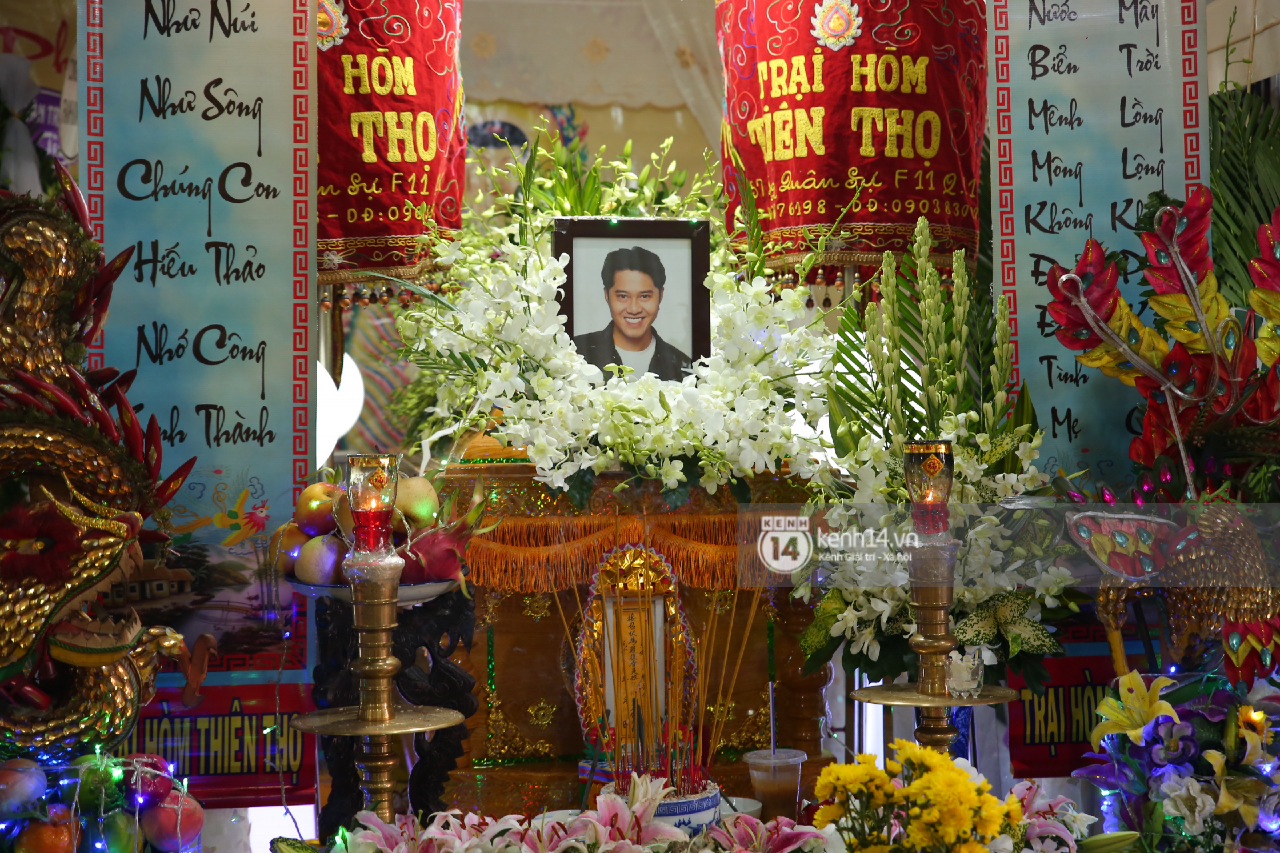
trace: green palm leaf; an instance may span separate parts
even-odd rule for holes
[[[1209,99],[1210,125],[1210,183],[1213,196],[1211,245],[1214,264],[1222,293],[1234,306],[1246,306],[1245,296],[1251,285],[1247,270],[1248,261],[1257,255],[1256,232],[1259,225],[1270,221],[1272,213],[1280,204],[1280,112],[1256,95],[1243,90],[1229,90],[1211,95]]]

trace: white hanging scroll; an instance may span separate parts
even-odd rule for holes
[[[1010,300],[1016,384],[1025,379],[1046,436],[1039,467],[1052,473],[1060,466],[1069,473],[1088,467],[1115,489],[1132,480],[1127,454],[1131,437],[1141,431],[1136,394],[1127,394],[1116,382],[1075,364],[1073,353],[1057,342],[1048,312],[1047,272],[1055,262],[1072,267],[1090,236],[1130,257],[1130,270],[1144,253],[1133,229],[1150,193],[1159,189],[1178,199],[1207,180],[1209,169],[1202,8],[1193,0],[995,0],[989,7],[989,83],[993,235],[996,288]],[[1126,298],[1142,315],[1147,312],[1140,275],[1132,274],[1121,284]]]

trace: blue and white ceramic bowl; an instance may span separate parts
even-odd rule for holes
[[[703,792],[699,794],[677,797],[669,797],[659,802],[655,815],[655,820],[680,828],[692,837],[719,819],[721,793],[718,785],[709,781]],[[611,782],[601,793],[612,793],[613,786]]]

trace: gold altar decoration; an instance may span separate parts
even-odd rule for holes
[[[736,515],[672,515],[668,516],[554,516],[531,518],[508,517],[493,531],[473,538],[466,556],[473,584],[530,593],[549,592],[589,582],[592,569],[610,552],[628,543],[646,542],[673,561],[683,585],[727,589],[735,584],[738,555],[738,520]]]
[[[642,547],[621,548],[602,561],[590,591],[577,651],[577,699],[584,730],[599,729],[601,744],[607,739],[609,727],[615,728],[617,744],[629,744],[658,736],[656,731],[643,732],[643,721],[671,720],[680,725],[696,718],[695,687],[698,677],[694,657],[694,642],[680,604],[672,568],[661,555]]]
[[[564,492],[552,493],[535,479],[534,465],[521,462],[485,462],[485,455],[508,454],[504,458],[519,459],[520,452],[501,447],[487,436],[473,442],[462,463],[447,467],[440,496],[468,497],[478,481],[489,498],[479,528],[501,519],[499,527],[471,539],[466,555],[470,584],[527,595],[563,590],[589,583],[596,567],[606,554],[626,544],[642,543],[667,556],[682,587],[728,589],[737,587],[739,527],[737,500],[723,487],[715,495],[691,487],[687,504],[672,510],[662,495],[660,482],[639,480],[621,472],[600,474],[586,507],[577,509]],[[785,464],[777,473],[759,473],[749,481],[755,502],[804,504],[809,496],[801,483],[791,480]]]
[[[600,474],[585,507],[577,509],[564,492],[552,492],[534,479],[536,471],[519,450],[502,447],[489,436],[478,436],[444,472],[439,485],[442,500],[468,500],[478,482],[488,500],[479,528],[503,520],[495,529],[472,538],[466,556],[469,584],[477,588],[477,627],[502,626],[495,632],[479,631],[472,655],[478,671],[484,672],[486,657],[493,699],[501,697],[502,707],[494,712],[482,701],[468,753],[479,775],[516,770],[522,763],[581,751],[581,726],[574,709],[575,652],[564,638],[578,635],[577,615],[587,607],[582,594],[606,553],[627,545],[644,545],[667,557],[694,637],[702,635],[710,625],[713,596],[719,596],[721,616],[738,587],[738,502],[726,488],[713,495],[694,487],[683,507],[668,507],[659,483],[634,479],[620,472]],[[780,742],[820,755],[820,720],[826,713],[821,689],[830,677],[827,670],[804,676],[799,636],[811,620],[811,607],[786,596],[764,594],[756,604],[750,591],[740,596],[732,669],[740,634],[744,655],[739,681],[723,697],[737,705],[736,721],[723,721],[720,748],[734,752],[767,744],[766,664],[773,641],[779,686],[793,698],[778,709]],[[809,495],[784,465],[776,472],[762,472],[749,480],[755,502],[803,504]],[[532,725],[523,709],[542,698],[560,709],[546,730]],[[714,658],[716,676],[721,666],[727,617],[718,619],[720,638]],[[550,616],[536,620],[542,608],[525,602],[535,596],[545,596],[550,605]],[[562,679],[531,678],[534,669],[541,673],[558,670]],[[725,764],[714,772],[731,774],[737,765]],[[744,618],[753,620],[751,630],[743,636]],[[715,676],[708,704],[715,703]]]
[[[757,698],[754,707],[747,708],[742,716],[742,724],[731,734],[723,738],[719,745],[721,749],[745,752],[769,747],[769,705],[767,687]],[[727,721],[731,722],[738,711],[736,702],[730,702]]]
[[[533,740],[525,736],[515,724],[507,718],[503,709],[503,702],[494,689],[487,697],[486,732],[486,758],[492,761],[499,761],[516,759],[553,758],[553,751],[550,742],[544,739]]]
[[[1164,658],[1180,665],[1221,647],[1224,624],[1261,624],[1280,614],[1280,592],[1268,564],[1258,532],[1240,508],[1229,503],[1214,503],[1203,509],[1196,522],[1197,541],[1171,553],[1155,585],[1125,582],[1106,574],[1096,600],[1097,616],[1104,627],[1117,677],[1129,671],[1121,633],[1128,617],[1127,602],[1149,596],[1163,597],[1168,618],[1168,635]],[[1241,659],[1251,650],[1247,641],[1233,647],[1227,642],[1224,653]],[[1150,524],[1173,524],[1157,518],[1146,520]],[[1266,659],[1271,659],[1272,647],[1265,646]]]
[[[531,724],[540,729],[544,730],[549,727],[558,709],[556,705],[549,703],[544,699],[540,699],[527,707],[526,711]]]
[[[470,650],[481,708],[467,723],[474,728],[467,755],[481,768],[505,767],[582,752],[583,744],[573,685],[576,668],[576,645],[565,638],[577,638],[581,624],[577,616],[586,588],[547,594],[551,615],[538,621],[526,612],[523,597],[477,587],[477,630],[475,646]],[[753,595],[740,593],[733,652],[736,657],[739,637],[744,644],[742,669],[733,691],[724,695],[735,706],[734,719],[724,721],[720,751],[734,753],[768,746],[767,665],[770,633],[774,634],[779,683],[793,698],[778,709],[780,738],[815,755],[820,751],[818,719],[825,714],[821,690],[829,676],[824,672],[804,677],[798,637],[812,617],[810,608],[801,601],[792,602],[779,590],[779,608],[763,595],[749,632],[742,633]],[[694,637],[705,634],[715,608],[719,639],[715,662],[718,674],[732,591],[680,589],[685,616]],[[541,701],[557,709],[546,729],[529,718],[528,709]],[[713,685],[707,706],[716,704]]]

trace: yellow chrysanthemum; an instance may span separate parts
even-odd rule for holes
[[[1259,709],[1247,705],[1237,708],[1237,719],[1241,735],[1249,732],[1253,733],[1262,745],[1268,745],[1272,739],[1272,733],[1269,727],[1266,714]]]
[[[978,813],[974,821],[975,830],[983,836],[992,837],[999,835],[1008,811],[1006,804],[989,795],[983,795]]]
[[[1162,689],[1174,683],[1172,679],[1161,677],[1155,678],[1149,689],[1138,672],[1131,671],[1119,679],[1120,698],[1107,697],[1097,706],[1097,713],[1104,719],[1094,729],[1091,735],[1092,748],[1097,751],[1104,736],[1114,733],[1124,733],[1138,746],[1144,745],[1143,728],[1157,716],[1166,715],[1180,723],[1178,715],[1169,703],[1158,698]]]
[[[1011,826],[1017,826],[1024,818],[1021,801],[1011,793],[1006,800],[1005,805],[1007,812],[1007,819]]]
[[[906,833],[906,841],[910,848],[918,850],[923,850],[935,845],[935,840],[926,827],[918,823],[912,822],[908,827]]]
[[[938,752],[910,741],[899,739],[894,741],[891,746],[899,763],[906,764],[911,764],[922,770],[929,771],[943,770],[947,768],[956,769],[950,758]]]
[[[815,828],[822,829],[834,823],[844,816],[844,809],[838,805],[831,804],[820,806],[815,815],[814,820]]]
[[[834,792],[834,774],[831,769],[837,765],[828,765],[821,772],[819,777],[815,784],[815,797],[820,801],[824,801],[831,798]]]
[[[981,853],[1009,822],[1021,820],[1021,810],[1015,798],[1006,804],[990,794],[990,784],[977,782],[948,756],[905,740],[891,744],[897,760],[887,760],[885,770],[876,766],[873,756],[859,756],[854,764],[830,765],[822,770],[815,792],[825,803],[816,814],[815,823],[820,827],[835,825],[849,852],[886,853],[890,850],[912,851],[927,850],[942,853]]]

